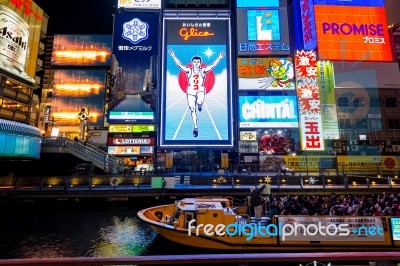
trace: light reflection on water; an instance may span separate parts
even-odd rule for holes
[[[98,234],[98,238],[94,240],[88,255],[96,257],[121,256],[136,256],[144,254],[146,252],[147,248],[152,242],[156,236],[156,233],[140,224],[137,218],[126,218],[123,220],[119,217],[113,216],[111,225],[101,228]]]
[[[27,208],[17,210],[4,210],[0,208],[1,215],[0,224],[0,259],[15,258],[71,257],[86,256],[102,257],[107,256],[134,256],[146,254],[149,247],[157,235],[150,227],[139,220],[136,216],[136,210],[68,210],[38,210]]]

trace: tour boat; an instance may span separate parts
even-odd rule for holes
[[[400,248],[400,217],[354,216],[309,216],[279,215],[272,218],[266,217],[256,218],[249,216],[246,205],[234,206],[231,198],[220,198],[200,197],[198,198],[185,198],[177,201],[173,204],[164,205],[147,208],[138,212],[138,217],[153,228],[158,234],[167,239],[180,244],[201,248],[227,250],[334,250],[391,250]]]

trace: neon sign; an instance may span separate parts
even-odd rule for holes
[[[237,41],[238,55],[270,54],[282,55],[290,53],[290,43],[288,29],[287,10],[284,8],[278,7],[280,8],[270,8],[248,9],[241,8],[237,10]]]
[[[186,41],[190,39],[188,38],[195,37],[205,37],[214,36],[214,34],[213,32],[203,31],[199,31],[198,29],[194,28],[183,28],[179,31],[179,35]]]
[[[321,110],[319,89],[317,81],[317,66],[316,53],[313,51],[297,51],[295,55],[297,84],[297,93],[299,101],[299,112],[301,128],[301,146],[302,150],[324,150],[324,145],[322,131]]]
[[[296,106],[297,102],[295,96],[239,96],[240,124],[240,128],[267,127],[298,127],[298,115]]]
[[[384,7],[341,6],[321,5],[314,5],[315,12],[316,28],[318,43],[318,51],[319,59],[338,60],[378,61],[393,61],[393,60],[386,18],[386,12]]]
[[[10,3],[15,6],[18,10],[24,10],[23,14],[26,16],[28,16],[33,15],[37,20],[41,21],[43,20],[42,16],[41,16],[32,9],[32,3],[34,3],[30,0],[10,0]]]
[[[304,48],[308,50],[311,50],[316,48],[316,29],[314,11],[313,1],[311,0],[301,0],[300,2],[302,27]]]
[[[383,24],[362,24],[358,25],[354,23],[353,24],[347,23],[329,23],[325,22],[322,24],[323,28],[323,32],[325,35],[328,31],[332,34],[345,35],[353,34],[354,35],[371,35],[376,36],[374,35],[384,36],[384,33]]]

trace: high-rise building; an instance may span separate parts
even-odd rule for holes
[[[40,156],[40,138],[41,132],[37,129],[37,125],[39,110],[39,99],[41,79],[40,77],[43,65],[42,55],[44,52],[44,45],[43,41],[46,35],[48,21],[48,17],[39,6],[32,1],[28,1],[21,4],[16,1],[0,0],[1,15],[0,54],[0,116],[0,159],[5,158],[34,158],[38,159]]]

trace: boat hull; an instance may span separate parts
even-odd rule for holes
[[[351,243],[347,242],[333,241],[327,241],[323,243],[307,241],[292,242],[288,243],[283,242],[276,236],[263,236],[259,235],[253,236],[250,240],[248,235],[220,236],[215,234],[207,235],[201,230],[197,236],[194,229],[190,232],[185,228],[179,227],[174,224],[163,221],[165,216],[173,216],[176,209],[176,205],[172,204],[149,208],[138,212],[138,217],[143,221],[150,225],[153,230],[163,237],[173,242],[187,246],[198,248],[222,250],[262,251],[308,251],[312,250],[317,251],[344,251],[381,250],[393,250],[393,246],[386,242],[375,242],[364,241]],[[157,217],[156,213],[162,213],[164,218]]]

